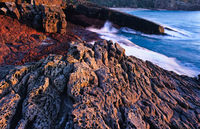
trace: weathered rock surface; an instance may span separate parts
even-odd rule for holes
[[[53,33],[57,32],[61,33],[65,33],[66,31],[66,29],[67,23],[65,19],[65,15],[63,11],[58,7],[44,7],[44,11],[41,12],[44,12],[43,17],[42,15],[43,19],[43,27],[45,30],[45,32]]]
[[[52,3],[52,5],[47,5],[49,4],[44,5],[40,4],[39,5],[35,4],[29,4],[25,3],[17,4],[13,2],[7,2],[3,3],[0,3],[0,13],[6,15],[10,16],[19,20],[23,23],[25,23],[30,26],[36,29],[40,30],[44,30],[45,32],[52,33],[65,33],[66,31],[66,29],[67,23],[65,18],[66,16],[63,11],[61,7],[62,6],[57,6]]]
[[[192,129],[200,127],[200,83],[197,79],[184,76],[180,76],[172,72],[167,71],[149,62],[144,62],[136,58],[125,55],[125,50],[118,45],[107,41],[100,41],[94,45],[75,42],[69,43],[70,45],[68,52],[65,56],[55,55],[51,55],[35,64],[22,66],[12,69],[6,77],[3,77],[0,82],[0,128],[6,129],[9,128],[35,128],[39,129],[46,128],[110,128],[114,129],[123,128],[137,128],[141,129],[148,128],[173,128],[185,128]]]
[[[110,21],[118,27],[128,27],[137,31],[140,31],[144,33],[151,34],[165,34],[164,31],[164,27],[153,22],[131,15],[113,10],[110,9],[105,7],[98,6],[94,4],[87,2],[78,2],[75,4],[70,4],[66,2],[61,2],[64,3],[59,6],[55,5],[52,5],[44,4],[31,4],[22,3],[17,5],[13,2],[6,2],[4,3],[0,3],[0,14],[5,14],[11,16],[20,20],[24,23],[28,24],[30,26],[40,30],[41,29],[49,33],[65,33],[66,31],[67,21],[69,21],[75,24],[80,25],[85,27],[94,26],[99,27],[103,26],[106,21]],[[36,1],[32,2],[35,3]]]
[[[73,24],[68,22],[68,25],[66,30],[67,32],[63,34],[55,33],[51,34],[45,33],[40,32],[30,27],[25,24],[20,23],[17,19],[14,19],[8,16],[2,15],[0,15],[0,66],[13,65],[22,65],[29,62],[36,62],[43,58],[48,56],[50,53],[53,54],[65,55],[67,53],[68,45],[69,47],[68,42],[73,41],[81,42],[81,38],[82,39],[89,42],[100,39],[96,33],[93,33],[86,30],[83,27],[79,26]],[[1,68],[0,70],[0,74],[2,72]]]

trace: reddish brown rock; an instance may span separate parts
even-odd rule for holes
[[[52,34],[52,35],[39,32],[32,28],[24,24],[21,24],[18,20],[8,17],[9,16],[0,15],[0,65],[20,65],[29,62],[34,62],[46,57],[51,53],[58,54],[66,54],[67,52],[68,45],[67,41],[80,41],[81,39],[77,36],[74,35],[72,31],[70,31],[72,29],[75,33],[75,29],[69,27],[69,31],[63,35],[59,34]],[[41,39],[41,35],[42,36],[48,37],[45,39]],[[84,30],[81,31],[85,32]]]

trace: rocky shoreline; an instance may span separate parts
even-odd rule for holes
[[[159,128],[157,129],[166,128],[199,128],[200,112],[200,81],[194,78],[184,76],[180,76],[172,72],[167,71],[149,62],[144,62],[134,57],[125,56],[125,50],[118,45],[108,41],[101,41],[92,45],[80,42],[69,42],[69,47],[67,55],[51,55],[33,64],[16,67],[9,72],[0,82],[0,107],[1,111],[0,118],[0,127],[4,129],[9,128],[54,128],[58,129],[63,128],[137,128]]]
[[[96,33],[85,30],[88,25],[99,25],[95,27],[99,27],[107,20],[114,20],[119,15],[134,21],[135,17],[130,17],[127,15],[89,4],[73,5],[64,3],[61,1],[52,0],[51,2],[35,0],[35,4],[15,2],[13,3],[0,3],[0,88],[0,128],[5,129],[60,129],[73,128],[77,129],[84,128],[95,128],[118,129],[130,128],[147,129],[160,129],[167,128],[175,129],[184,128],[191,129],[200,128],[200,79],[177,75],[176,73],[165,70],[154,64],[148,61],[145,62],[132,56],[125,56],[125,50],[119,44],[100,39]],[[150,29],[143,29],[148,33],[162,34],[162,30],[154,23],[144,21],[140,25],[146,24],[154,26]],[[117,21],[114,26],[126,25],[130,27],[127,21]],[[110,12],[109,16],[100,17],[105,12]],[[96,41],[93,45],[88,42]]]
[[[81,39],[83,39],[88,42],[95,41],[100,39],[97,34],[86,30],[85,28],[93,26],[99,28],[103,26],[107,20],[114,22],[114,26],[119,28],[120,26],[127,27],[150,34],[164,34],[164,28],[161,26],[152,22],[133,16],[129,15],[106,8],[102,7],[89,3],[66,4],[61,1],[56,1],[43,4],[43,1],[36,0],[35,4],[20,2],[21,1],[13,2],[15,0],[5,0],[9,2],[0,2],[0,32],[1,32],[0,36],[1,46],[0,65],[19,65],[23,64],[27,62],[36,61],[48,56],[49,53],[58,54],[62,54],[67,52],[66,50],[62,50],[63,46],[67,47],[66,41],[75,41]]]
[[[199,11],[200,9],[200,1],[198,0],[89,0],[89,1],[97,4],[101,6],[111,7],[118,8],[144,8],[154,10],[166,9],[167,10],[177,10],[194,11]]]

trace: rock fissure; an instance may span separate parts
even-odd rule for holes
[[[6,93],[0,100],[1,105],[0,108],[3,113],[0,114],[0,127],[6,129],[10,127],[15,128],[57,128],[111,128],[173,128],[198,128],[199,117],[196,113],[199,109],[199,99],[197,94],[200,86],[197,80],[193,78],[183,77],[171,72],[166,71],[155,65],[138,59],[134,57],[129,57],[125,55],[125,51],[119,45],[106,41],[100,41],[92,45],[86,45],[80,42],[69,42],[69,48],[66,56],[56,55],[50,55],[46,58],[41,60],[37,63],[33,64],[28,67],[23,67],[19,68],[13,72],[8,73],[7,78],[10,82],[9,86],[1,80],[1,92]],[[12,104],[6,105],[8,100]],[[11,91],[12,87],[16,92]],[[12,107],[17,109],[15,111]],[[178,90],[181,86],[182,88]]]

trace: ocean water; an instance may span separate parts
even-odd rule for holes
[[[145,10],[121,9],[121,11],[144,18],[151,21],[155,22],[175,31],[172,31],[167,29],[164,31],[168,34],[166,36],[150,35],[144,34],[127,28],[115,29],[109,21],[105,23],[104,27],[100,29],[88,28],[88,30],[98,33],[102,38],[108,40],[112,40],[119,43],[123,47],[126,49],[126,55],[132,55],[141,59],[145,61],[146,60],[150,61],[159,66],[170,71],[173,71],[181,75],[186,75],[194,77],[200,74],[200,11],[165,11]]]

